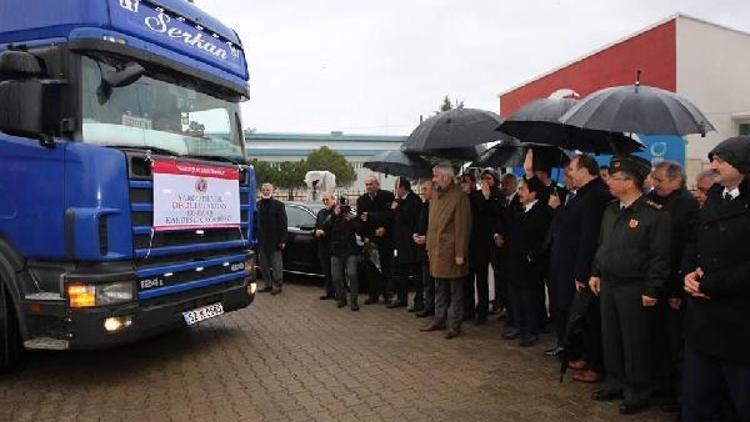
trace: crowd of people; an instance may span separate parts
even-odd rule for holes
[[[577,381],[602,384],[592,397],[599,401],[622,400],[618,408],[623,415],[643,411],[659,396],[662,409],[679,415],[684,421],[750,420],[750,249],[744,245],[750,234],[750,136],[726,139],[709,153],[710,169],[698,175],[691,193],[683,167],[673,162],[652,163],[636,156],[615,156],[608,167],[600,167],[591,155],[576,154],[564,170],[564,187],[551,179],[551,169],[535,163],[532,151],[527,154],[522,177],[485,168],[477,181],[472,173],[457,177],[450,165],[435,166],[432,179],[420,181],[420,196],[413,192],[409,181],[401,178],[395,193],[381,189],[376,177],[366,178],[366,193],[357,199],[355,214],[347,203],[326,192],[314,232],[319,241],[319,254],[326,276],[326,290],[321,299],[335,299],[338,305],[358,311],[359,278],[368,279],[367,305],[383,302],[390,308],[405,308],[422,318],[432,318],[421,331],[446,330],[445,339],[460,337],[463,322],[483,325],[494,313],[508,325],[501,337],[522,347],[535,346],[540,334],[553,327],[558,345],[544,354],[564,359]],[[360,266],[362,250],[357,235],[364,241],[365,254],[377,257],[378,265]],[[490,301],[489,268],[493,270],[494,296]],[[408,304],[408,289],[414,285],[413,303]],[[262,263],[273,266],[273,256],[262,257]],[[282,240],[273,238],[274,248],[283,247]]]

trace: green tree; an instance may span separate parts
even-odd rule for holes
[[[446,95],[443,100],[442,104],[439,106],[439,110],[435,113],[438,113],[447,111],[451,110],[455,108],[462,108],[464,107],[464,103],[463,101],[455,100],[452,102],[448,95]]]
[[[356,173],[354,169],[344,156],[336,152],[325,146],[311,152],[306,159],[307,171],[318,170],[324,170],[332,172],[336,177],[336,184],[339,186],[347,186],[352,184],[356,179]]]

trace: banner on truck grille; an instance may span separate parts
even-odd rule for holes
[[[155,231],[162,231],[204,228],[228,228],[240,226],[239,171],[235,168],[216,167],[170,161],[157,161],[153,164],[153,226]]]

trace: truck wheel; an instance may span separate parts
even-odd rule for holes
[[[0,372],[6,372],[19,362],[23,354],[23,348],[15,308],[4,283],[0,279]]]

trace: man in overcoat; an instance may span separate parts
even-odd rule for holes
[[[396,300],[387,307],[392,308],[406,307],[408,303],[408,287],[410,278],[415,278],[416,284],[415,307],[422,311],[423,305],[421,301],[422,297],[421,274],[419,263],[419,250],[413,239],[413,234],[416,232],[421,208],[421,199],[412,191],[410,182],[404,178],[400,178],[397,192],[397,196],[391,206],[394,216],[394,231],[395,259],[396,276],[394,281]]]
[[[683,422],[713,420],[720,408],[723,388],[728,390],[739,421],[750,421],[750,248],[747,244],[750,232],[750,136],[741,136],[724,140],[710,152],[711,168],[716,175],[717,184],[709,192],[705,205],[699,212],[694,239],[688,245],[683,267],[685,271],[684,290],[689,295],[685,327],[686,345],[684,363]]]
[[[285,247],[287,238],[287,217],[284,204],[273,197],[274,189],[273,184],[266,183],[261,186],[261,198],[258,202],[258,225],[257,234],[259,258],[263,282],[263,287],[258,291],[265,292],[269,291],[274,295],[281,293],[283,281],[283,262],[282,251]]]
[[[438,165],[433,170],[433,177],[438,193],[432,197],[429,214],[429,224],[427,236],[427,246],[430,268],[430,274],[436,281],[436,302],[435,317],[431,324],[421,330],[432,331],[446,329],[446,319],[449,330],[444,338],[450,339],[460,336],[463,317],[463,287],[462,283],[469,271],[468,258],[469,239],[471,231],[471,210],[468,196],[454,183],[455,175],[451,165]]]

